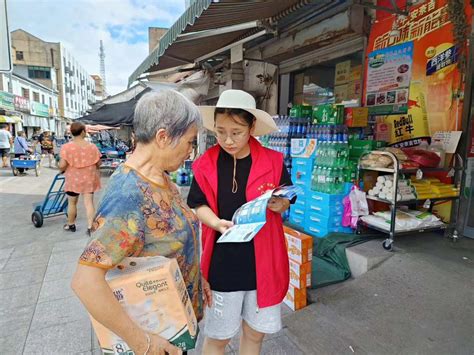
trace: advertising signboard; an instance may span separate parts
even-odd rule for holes
[[[453,25],[450,20],[447,0],[429,0],[411,8],[408,17],[398,17],[394,15],[383,17],[373,25],[368,44],[368,53],[391,48],[400,44],[413,43],[413,55],[411,71],[411,79],[409,88],[406,114],[378,117],[378,121],[382,120],[392,129],[390,144],[400,146],[411,146],[419,144],[424,139],[429,140],[433,133],[439,131],[459,131],[461,126],[462,112],[462,96],[463,86],[462,77],[457,65],[459,54],[462,49],[458,48],[453,37]],[[471,8],[466,5],[466,16],[469,22],[471,16]],[[368,82],[366,77],[366,95],[365,102],[369,101],[369,91]],[[365,66],[369,70],[369,59]]]
[[[49,117],[49,107],[48,105],[33,101],[32,100],[30,105],[31,109],[31,114],[34,115],[44,117]]]
[[[7,92],[1,91],[0,92],[0,108],[4,109],[5,110],[14,111],[14,95]]]
[[[408,106],[408,95],[411,77],[413,56],[413,42],[408,42],[374,51],[368,54],[368,59],[366,97],[366,105],[372,114],[376,114],[381,115],[399,113],[407,114]]]

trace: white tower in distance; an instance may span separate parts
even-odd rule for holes
[[[99,53],[100,63],[100,74],[102,78],[103,90],[103,97],[104,99],[108,96],[106,86],[106,81],[105,62],[105,52],[102,39],[101,41],[100,39],[100,49]]]

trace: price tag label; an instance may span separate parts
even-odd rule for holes
[[[420,169],[418,169],[416,173],[416,178],[417,180],[421,180],[423,177],[423,171]]]

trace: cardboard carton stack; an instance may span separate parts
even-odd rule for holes
[[[311,286],[312,257],[313,247],[313,239],[312,237],[284,225],[284,230],[287,246],[290,263],[290,279],[288,292],[283,302],[290,307],[294,311],[303,308],[307,305],[307,287]]]

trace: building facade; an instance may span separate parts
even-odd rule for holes
[[[13,63],[14,67],[13,72],[21,76],[35,81],[51,89],[58,91],[58,115],[66,120],[71,120],[83,116],[90,107],[95,101],[95,82],[72,54],[72,53],[59,42],[47,42],[23,30],[19,29],[12,32],[11,36]]]
[[[50,88],[35,81],[24,77],[18,74],[12,73],[11,75],[7,74],[0,74],[0,109],[4,115],[4,120],[12,126],[12,132],[25,131],[29,139],[38,131],[50,131],[62,136],[66,128],[66,122],[58,117],[58,91]]]

